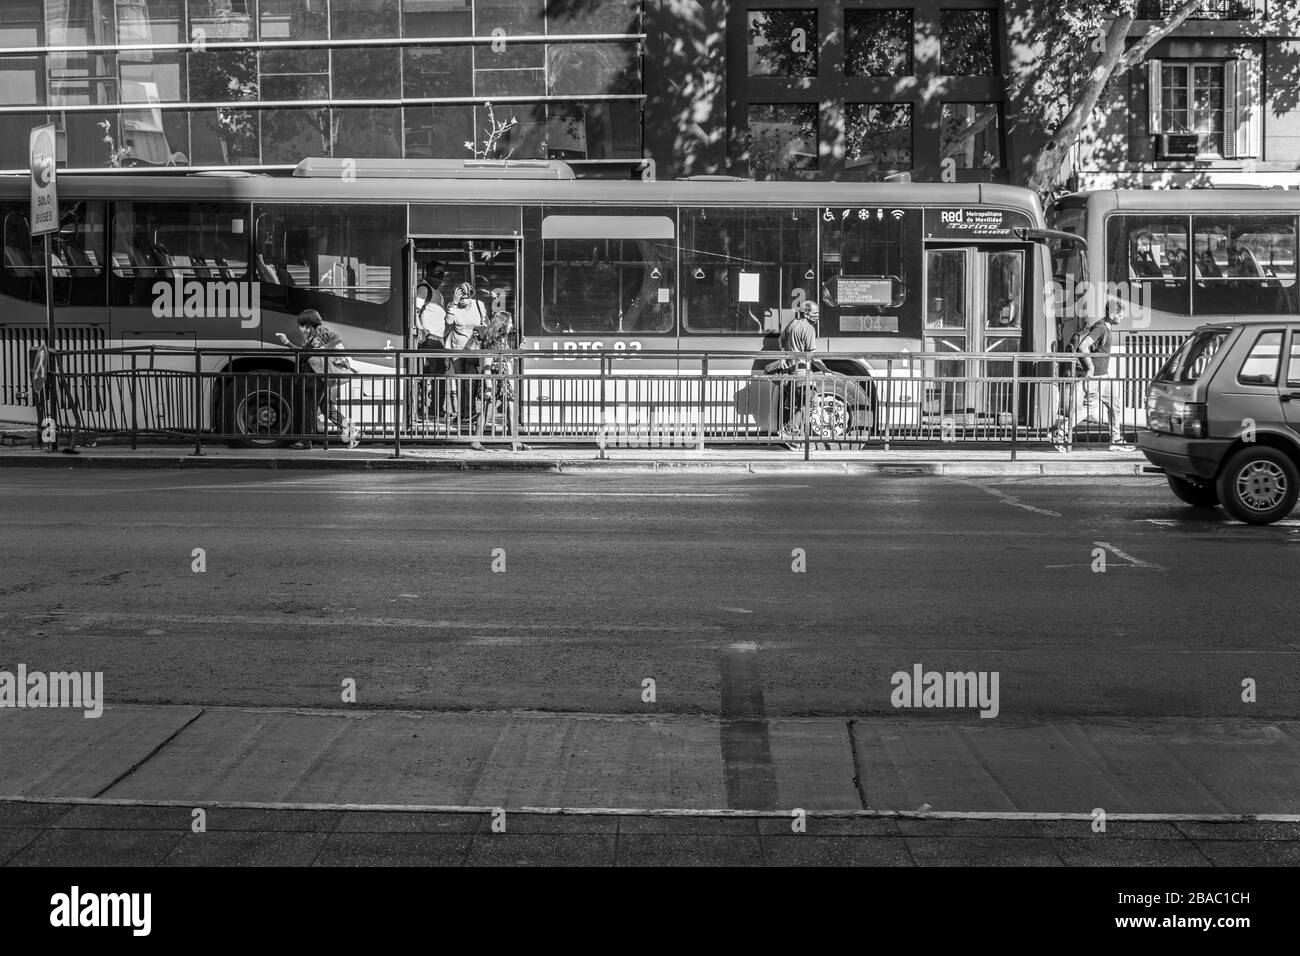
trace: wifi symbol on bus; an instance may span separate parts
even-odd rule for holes
[[[895,221],[901,220],[905,214],[903,210],[899,209],[893,209],[890,214]]]

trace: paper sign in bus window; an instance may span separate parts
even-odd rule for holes
[[[738,273],[738,302],[759,302],[759,273],[742,271]]]

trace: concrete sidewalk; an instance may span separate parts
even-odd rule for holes
[[[0,799],[0,859],[12,864],[165,863],[732,863],[1300,865],[1300,805],[1289,785],[1300,762],[1300,736],[1296,722],[1234,719],[985,720],[956,718],[822,718],[725,721],[703,716],[339,710],[123,705],[87,721],[78,710],[0,710],[0,765],[7,769]],[[190,832],[194,808],[206,811],[209,833]],[[508,816],[505,835],[490,830],[495,807]],[[806,833],[792,829],[796,810],[806,814]],[[1108,817],[1104,834],[1093,830],[1098,808]]]
[[[1279,766],[1279,781],[1300,761],[1300,742],[1290,722],[1201,720],[1035,722],[881,719],[816,719],[726,722],[706,717],[296,710],[122,705],[91,721],[74,711],[0,710],[0,766],[7,768],[0,803],[0,861],[9,865],[371,865],[579,864],[602,865],[1300,865],[1300,817],[1293,795],[1257,770]],[[738,733],[761,736],[766,746],[741,753],[728,739]],[[194,809],[203,809],[206,832],[193,832]],[[1104,833],[1093,829],[1098,806],[1108,817]],[[804,832],[795,830],[795,812],[803,811]]]
[[[955,476],[1037,475],[1126,476],[1141,474],[1148,463],[1139,452],[1109,452],[1105,446],[1079,446],[1067,456],[1036,445],[1033,450],[1018,449],[1014,462],[1009,448],[895,445],[889,452],[877,447],[861,450],[812,448],[807,462],[802,451],[775,446],[718,446],[705,449],[609,449],[603,459],[593,446],[542,445],[517,453],[502,445],[478,452],[463,445],[403,445],[401,458],[394,458],[392,446],[333,447],[329,449],[232,449],[219,444],[205,445],[202,456],[194,456],[192,445],[144,445],[132,450],[128,444],[101,444],[79,448],[77,454],[49,453],[25,443],[0,446],[0,466],[55,467],[312,469],[329,470],[539,471],[560,473],[595,472],[637,472],[747,474],[781,473],[950,475]]]

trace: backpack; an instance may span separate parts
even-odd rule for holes
[[[1087,350],[1089,355],[1095,354],[1099,352],[1108,352],[1110,329],[1103,319],[1086,328],[1081,327],[1075,331],[1069,340],[1066,351],[1076,354],[1083,354],[1081,347],[1082,342],[1085,337],[1091,337],[1092,346]],[[1081,371],[1086,368],[1081,360],[1075,360],[1075,371]],[[1099,326],[1102,330],[1101,334],[1097,336],[1091,335]],[[1098,371],[1104,373],[1107,369],[1099,367]],[[1094,362],[1094,366],[1099,366],[1099,362]]]

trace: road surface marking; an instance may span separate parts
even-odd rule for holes
[[[1094,541],[1096,547],[1103,548],[1110,551],[1117,556],[1129,562],[1133,566],[1153,569],[1158,570],[1165,570],[1162,566],[1150,563],[1137,558],[1104,541]]]
[[[1062,517],[1061,513],[1039,508],[1021,502],[1017,496],[1008,495],[997,489],[980,482],[963,482],[999,499],[1002,503],[1034,513],[1052,517]]]
[[[53,618],[56,624],[80,627],[168,623],[207,626],[264,626],[281,628],[290,623],[297,625],[330,625],[336,627],[385,627],[430,630],[517,630],[534,631],[584,629],[594,633],[610,631],[627,632],[679,632],[718,631],[724,629],[719,625],[705,625],[694,623],[677,625],[669,624],[540,624],[385,618],[350,618],[336,614],[320,616],[283,612],[268,614],[228,614],[208,615],[195,613],[183,614],[149,613],[88,612],[84,613],[61,613]],[[29,621],[50,621],[51,612],[34,612],[10,617],[11,621],[20,618]]]

